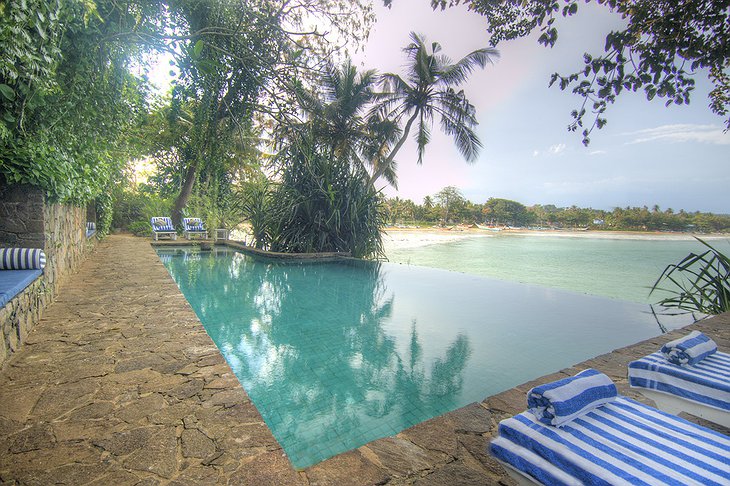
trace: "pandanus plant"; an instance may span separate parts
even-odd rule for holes
[[[708,315],[716,315],[730,310],[730,258],[702,239],[695,238],[708,249],[701,253],[691,253],[683,259],[679,263],[668,265],[653,286],[650,293],[657,291],[669,292],[669,296],[656,303],[662,306],[690,312],[696,312]]]

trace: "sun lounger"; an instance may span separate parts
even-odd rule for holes
[[[183,235],[184,233],[185,238],[190,239],[195,235],[200,237],[207,238],[208,236],[208,232],[200,218],[183,218],[184,230]]]
[[[657,407],[666,412],[674,414],[686,412],[730,428],[730,355],[722,352],[707,353],[691,365],[687,363],[681,365],[669,362],[666,346],[662,350],[629,363],[628,372],[630,386],[636,389],[656,403]]]
[[[170,218],[168,217],[153,217],[150,221],[152,228],[153,237],[156,242],[160,238],[158,237],[166,236],[173,240],[177,240],[177,234]]]
[[[499,436],[490,443],[490,452],[520,484],[645,484],[650,485],[679,484],[730,484],[730,438],[719,433],[622,396],[617,395],[614,399],[589,410],[558,426],[547,425],[532,411],[527,411],[499,423]]]

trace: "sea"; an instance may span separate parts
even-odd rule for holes
[[[426,237],[419,241],[415,234],[397,244],[388,244],[389,240],[399,239],[398,233],[386,239],[386,255],[388,260],[395,263],[436,268],[476,275],[567,290],[579,293],[641,303],[655,303],[668,294],[659,291],[649,292],[668,264],[678,263],[691,252],[702,253],[708,249],[690,235],[619,234],[586,232],[580,233],[525,232],[519,233],[504,232],[481,234],[470,233],[457,239]],[[730,252],[730,238],[712,237],[705,240],[723,253]]]

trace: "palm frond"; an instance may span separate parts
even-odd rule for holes
[[[440,76],[440,83],[446,85],[459,85],[466,81],[469,75],[473,72],[476,67],[484,68],[489,63],[493,64],[494,60],[499,58],[499,53],[496,49],[490,48],[482,48],[471,52],[455,63],[444,66]]]

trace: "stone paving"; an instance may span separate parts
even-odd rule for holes
[[[625,394],[636,397],[626,386],[626,365],[632,359],[652,352],[678,332],[624,348],[528,383],[405,430],[396,436],[378,440],[302,471],[295,471],[262,419],[147,241],[127,236],[112,236],[99,243],[76,275],[71,276],[19,352],[8,361],[0,374],[0,484],[186,485],[402,485],[513,484],[485,451],[498,421],[524,409],[525,393],[533,384],[567,376],[590,365],[608,374]],[[723,351],[730,351],[730,313],[692,326],[711,334]]]

